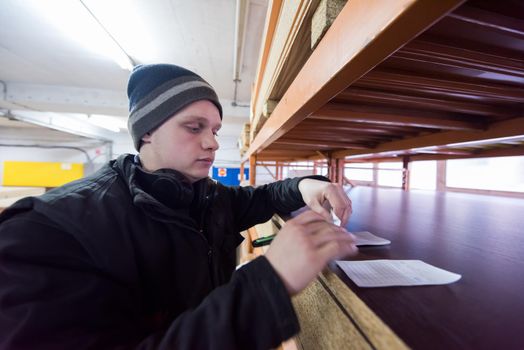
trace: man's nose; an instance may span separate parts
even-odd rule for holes
[[[204,136],[202,141],[202,145],[204,149],[210,149],[214,151],[218,149],[219,148],[219,144],[216,138],[216,135],[212,132],[206,132]]]

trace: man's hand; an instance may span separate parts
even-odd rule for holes
[[[332,221],[332,218],[328,208],[333,208],[334,213],[340,220],[340,226],[344,228],[347,224],[352,211],[351,201],[340,184],[336,184],[328,182],[306,178],[300,181],[298,186],[305,203],[309,208],[323,216],[327,220]]]
[[[312,211],[307,211],[288,221],[276,236],[265,255],[284,283],[290,295],[295,295],[305,288],[331,260],[339,259],[354,254],[358,251],[354,243],[354,237],[348,231],[329,222],[321,215]]]

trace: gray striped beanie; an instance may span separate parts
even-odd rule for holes
[[[135,148],[139,150],[142,137],[147,133],[157,128],[176,113],[193,102],[201,100],[209,100],[217,107],[222,119],[222,109],[215,91],[208,83],[195,73],[179,66],[168,64],[137,65],[131,73],[128,84],[127,92],[129,100],[129,111],[128,128],[133,140]]]

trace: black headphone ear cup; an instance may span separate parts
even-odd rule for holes
[[[156,178],[151,185],[151,195],[159,201],[169,207],[174,208],[188,206],[190,205],[193,199],[193,190],[190,184],[181,181],[171,174],[156,174]]]

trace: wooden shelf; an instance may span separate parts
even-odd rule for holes
[[[443,1],[421,0],[408,0],[389,2],[357,0],[348,1],[317,47],[295,63],[300,69],[292,81],[272,77],[273,81],[287,81],[270,91],[259,89],[254,91],[256,103],[263,105],[265,96],[279,102],[270,116],[251,141],[249,149],[243,154],[243,163],[253,155],[257,161],[273,160],[286,161],[323,159],[318,150],[334,158],[346,158],[350,161],[367,161],[403,159],[441,159],[515,155],[524,155],[524,3],[515,1],[503,2],[479,0],[447,0]],[[295,30],[293,38],[304,37]],[[304,34],[308,30],[304,25],[301,30]],[[272,74],[285,74],[274,70]]]

